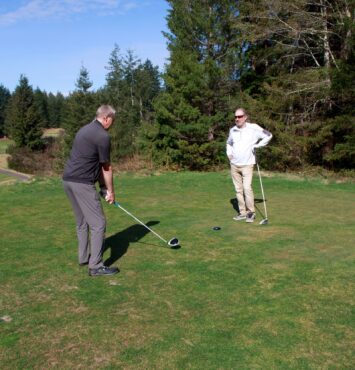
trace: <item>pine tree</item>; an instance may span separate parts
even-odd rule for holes
[[[171,7],[167,19],[170,33],[164,33],[168,40],[168,47],[170,51],[170,64],[163,76],[166,88],[164,92],[155,104],[157,125],[154,139],[153,157],[157,162],[168,165],[172,164],[193,169],[202,169],[224,161],[224,141],[228,131],[232,108],[230,104],[232,96],[236,93],[238,86],[237,76],[240,60],[240,48],[237,43],[238,31],[232,27],[232,21],[238,14],[237,1],[225,0],[221,1],[191,0],[182,1],[176,0],[169,1]]]
[[[42,92],[39,88],[36,88],[34,92],[34,101],[37,106],[37,108],[41,117],[40,125],[44,128],[48,128],[49,126],[48,102],[48,97],[46,92]]]
[[[120,50],[119,45],[115,44],[114,48],[110,55],[108,66],[104,67],[108,70],[106,77],[106,85],[104,89],[105,96],[107,100],[106,103],[110,104],[118,109],[119,109],[120,103],[119,105],[120,99],[124,98],[122,93],[123,69],[123,63],[122,58],[120,54]]]
[[[58,92],[55,96],[52,92],[48,94],[48,111],[49,123],[49,127],[53,128],[57,128],[62,127],[62,124],[65,106],[65,100],[64,96],[60,93]]]
[[[116,108],[117,114],[116,121],[110,130],[112,139],[112,156],[113,160],[119,160],[123,158],[132,156],[137,150],[137,136],[142,123],[152,119],[152,101],[160,89],[158,67],[154,67],[150,61],[146,61],[144,64],[135,56],[133,51],[128,50],[125,56],[121,56],[119,47],[116,44],[110,56],[109,62],[107,67],[106,84],[104,88],[100,91],[101,101],[112,105]]]
[[[41,117],[39,110],[34,98],[34,93],[32,88],[29,84],[28,80],[25,76],[21,75],[18,86],[16,88],[9,102],[5,120],[6,130],[10,138],[14,140],[17,147],[26,147],[32,150],[37,150],[41,148],[43,144],[41,138],[42,134]]]
[[[8,102],[9,102],[11,95],[9,90],[2,85],[0,85],[0,138],[4,136],[5,134],[5,114]]]
[[[135,93],[138,105],[139,105],[139,112],[141,123],[146,123],[152,121],[153,107],[153,101],[160,91],[160,75],[159,70],[157,66],[154,67],[150,60],[146,60],[144,63],[139,65],[135,71],[135,79],[136,83],[135,88]]]
[[[122,65],[120,86],[121,96],[119,100],[118,113],[115,124],[111,131],[113,139],[113,158],[117,160],[123,158],[132,156],[136,151],[135,140],[138,128],[140,126],[139,107],[136,95],[136,70],[141,61],[134,55],[133,51],[128,50],[126,54],[122,59]]]
[[[69,154],[75,135],[80,128],[94,119],[97,108],[97,103],[96,94],[87,90],[93,85],[89,77],[89,73],[86,68],[82,67],[79,72],[79,76],[76,83],[76,90],[67,97],[66,101],[63,122],[63,127],[65,130],[64,142],[65,142],[63,155],[65,159]]]
[[[84,93],[88,92],[88,91],[92,86],[93,84],[89,77],[89,72],[83,65],[80,70],[79,76],[76,82],[77,91]]]

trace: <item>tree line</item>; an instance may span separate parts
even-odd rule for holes
[[[296,0],[289,2],[278,0],[237,1],[227,0],[168,0],[169,8],[166,18],[168,29],[165,35],[170,56],[163,73],[148,60],[143,63],[130,51],[123,57],[116,44],[109,58],[105,86],[94,92],[90,91],[92,84],[87,70],[83,67],[76,83],[76,90],[67,97],[45,93],[38,89],[30,91],[31,98],[24,98],[31,88],[23,75],[13,94],[0,85],[0,134],[6,133],[15,140],[17,147],[26,146],[33,150],[40,150],[41,141],[37,139],[43,127],[64,127],[65,135],[61,153],[64,161],[74,135],[78,128],[91,120],[98,105],[102,103],[112,104],[118,110],[118,121],[113,127],[113,159],[117,160],[138,154],[152,160],[159,166],[205,170],[226,163],[225,148],[226,135],[233,122],[234,109],[241,106],[248,111],[252,122],[258,123],[272,132],[275,138],[258,156],[264,168],[282,170],[297,169],[308,165],[319,166],[335,170],[355,168],[354,82],[354,2],[346,0]]]
[[[4,86],[0,85],[0,136],[9,136],[16,144],[10,149],[10,153],[14,159],[10,159],[10,166],[20,167],[23,171],[26,164],[36,166],[24,157],[31,157],[31,152],[45,153],[54,159],[53,164],[56,170],[61,170],[68,155],[75,135],[79,128],[94,119],[97,108],[102,104],[110,104],[117,109],[117,121],[110,131],[112,138],[112,160],[116,161],[133,156],[138,152],[138,142],[139,128],[144,124],[152,124],[154,119],[153,100],[161,91],[161,80],[159,68],[153,65],[150,60],[142,61],[129,49],[125,55],[121,54],[118,45],[115,45],[108,62],[105,86],[95,91],[91,91],[92,85],[88,69],[82,66],[75,84],[75,89],[67,97],[60,93],[54,94],[32,88],[27,77],[21,74],[17,87],[12,94]],[[53,149],[53,140],[43,139],[43,131],[47,128],[63,128],[64,135],[58,138]]]

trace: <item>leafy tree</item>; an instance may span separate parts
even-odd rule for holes
[[[4,136],[5,134],[5,114],[7,105],[11,96],[10,91],[2,85],[0,85],[0,138]]]
[[[279,165],[283,161],[284,169],[289,167],[290,162],[297,166],[306,163],[334,167],[336,157],[337,167],[341,166],[340,156],[331,154],[341,143],[344,166],[349,166],[350,161],[345,158],[346,141],[354,134],[354,126],[349,119],[349,107],[354,105],[350,102],[353,98],[353,88],[349,86],[343,93],[339,83],[347,74],[350,82],[354,74],[352,64],[349,60],[353,54],[353,13],[347,0],[319,0],[315,1],[297,0],[291,2],[259,0],[240,2],[240,16],[234,19],[236,28],[241,29],[241,41],[250,43],[247,53],[250,62],[249,69],[242,71],[241,81],[243,92],[252,96],[250,108],[254,115],[269,121],[275,134],[273,144],[279,147],[279,157],[267,162]],[[345,113],[343,119],[337,116]]]
[[[16,88],[9,102],[5,120],[6,131],[10,138],[14,140],[17,147],[26,147],[32,150],[37,150],[41,148],[43,144],[41,138],[42,134],[41,117],[38,107],[35,101],[33,89],[29,84],[28,80],[25,76],[21,75],[18,86]]]

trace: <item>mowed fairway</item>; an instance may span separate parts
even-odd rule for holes
[[[269,217],[269,226],[257,225],[262,218],[259,212],[255,224],[232,221],[235,212],[230,201],[235,197],[229,172],[216,173],[174,173],[149,176],[123,174],[115,179],[117,199],[124,207],[167,239],[177,236],[182,244],[180,249],[172,250],[118,208],[104,204],[108,222],[105,259],[120,268],[120,273],[111,277],[89,278],[86,267],[78,267],[74,218],[59,179],[41,179],[28,184],[0,185],[0,284],[0,369],[351,369],[355,368],[354,353],[355,343],[354,326],[355,188],[353,184],[326,184],[316,180],[289,179],[275,176],[263,178]],[[254,179],[255,198],[261,198],[257,174]],[[221,226],[221,231],[213,231],[212,226]],[[256,205],[263,212],[262,203]]]

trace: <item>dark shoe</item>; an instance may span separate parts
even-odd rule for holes
[[[248,223],[253,223],[256,217],[255,213],[250,212],[247,214],[246,221]]]
[[[106,276],[113,275],[119,272],[118,268],[116,267],[112,267],[102,266],[96,269],[89,269],[89,275],[92,276]]]

